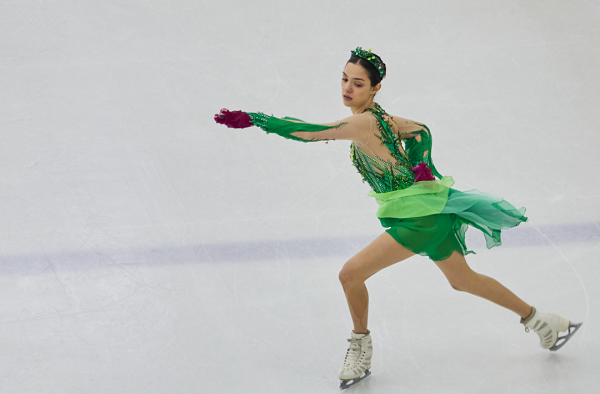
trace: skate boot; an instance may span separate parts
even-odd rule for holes
[[[347,340],[350,344],[345,358],[344,363],[339,372],[339,377],[341,381],[340,389],[344,390],[354,385],[367,377],[372,373],[368,370],[371,366],[372,350],[372,343],[369,330],[366,334],[357,334],[353,332],[351,334],[351,338]]]
[[[566,344],[567,341],[572,337],[583,323],[572,323],[566,319],[554,314],[548,314],[536,311],[532,306],[532,314],[526,319],[521,319],[521,323],[525,325],[525,331],[529,332],[530,328],[540,336],[540,346],[545,349],[556,351]],[[559,336],[559,333],[567,331],[567,335]]]

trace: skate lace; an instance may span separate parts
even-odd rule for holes
[[[361,353],[361,347],[362,339],[358,339],[352,338],[347,340],[350,343],[345,360],[346,364],[357,362],[360,357]]]

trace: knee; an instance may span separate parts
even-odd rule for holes
[[[465,287],[464,287],[459,283],[449,282],[449,283],[453,290],[454,290],[458,291],[463,292],[467,291]]]
[[[452,288],[457,291],[463,292],[467,292],[471,293],[476,286],[477,274],[472,271],[472,274],[467,276],[463,276],[455,278],[448,278],[449,283]]]
[[[351,286],[356,283],[360,283],[365,282],[360,273],[354,266],[351,260],[344,265],[339,273],[339,280],[343,287],[347,287]]]
[[[345,266],[340,270],[339,275],[339,280],[342,285],[344,287],[351,283],[353,279],[353,276],[351,270],[346,268],[346,266]]]

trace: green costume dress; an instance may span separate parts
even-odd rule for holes
[[[352,162],[364,179],[374,189],[368,194],[374,197],[379,205],[377,215],[383,227],[398,243],[415,253],[428,256],[435,261],[446,260],[455,251],[464,255],[473,252],[466,249],[465,234],[469,225],[483,231],[488,249],[501,244],[501,230],[514,227],[527,220],[524,208],[517,209],[507,201],[476,190],[464,192],[450,188],[455,183],[451,177],[441,175],[434,166],[431,157],[432,141],[429,129],[424,124],[414,123],[421,128],[409,134],[420,134],[420,142],[415,138],[406,139],[402,148],[402,136],[393,132],[389,117],[378,104],[368,110],[376,119],[381,143],[386,146],[396,163],[368,155],[355,144],[351,143],[351,154]],[[248,113],[253,124],[270,133],[275,133],[286,138],[307,142],[317,140],[304,140],[291,134],[296,131],[322,131],[332,127],[307,123],[291,118],[277,118],[260,113]],[[440,179],[415,182],[415,171],[422,162]],[[334,127],[343,127],[342,123]]]

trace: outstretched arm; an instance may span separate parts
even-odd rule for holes
[[[275,133],[285,138],[305,142],[340,139],[357,141],[365,136],[371,125],[372,117],[366,114],[362,114],[349,117],[337,122],[318,124],[307,123],[297,119],[286,117],[282,118],[278,118],[261,113],[247,113],[240,111],[235,111],[231,112],[225,109],[215,116],[215,121],[233,128],[243,128],[252,126],[252,125],[260,127],[268,133]]]

